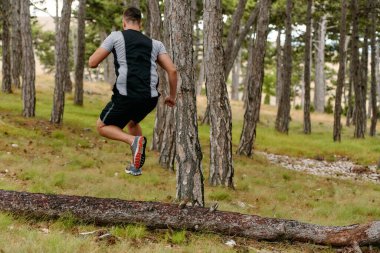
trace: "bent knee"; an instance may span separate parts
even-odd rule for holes
[[[100,135],[103,135],[103,127],[106,126],[99,118],[96,123],[96,127],[97,131]]]
[[[129,130],[131,130],[139,127],[139,123],[136,123],[131,120],[128,124],[127,126]]]

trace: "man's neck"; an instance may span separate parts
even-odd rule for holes
[[[126,25],[124,28],[124,30],[131,30],[140,31],[140,27],[137,25]]]

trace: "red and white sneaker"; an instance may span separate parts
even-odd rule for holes
[[[140,169],[143,165],[145,161],[145,149],[147,141],[145,137],[143,136],[136,136],[131,146],[132,153],[133,159],[133,165],[136,169]]]

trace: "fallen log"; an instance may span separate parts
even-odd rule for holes
[[[39,218],[57,218],[64,217],[69,214],[79,221],[101,225],[143,224],[150,228],[161,228],[184,229],[192,231],[198,231],[215,233],[232,236],[239,236],[258,240],[279,241],[287,240],[342,247],[356,245],[362,246],[369,245],[380,245],[380,221],[376,221],[366,224],[358,224],[347,226],[322,226],[300,222],[293,220],[266,218],[254,215],[250,215],[231,212],[219,211],[202,207],[195,207],[187,206],[182,208],[174,204],[155,202],[131,201],[80,196],[57,195],[10,191],[0,190],[0,210],[8,212],[13,214]]]

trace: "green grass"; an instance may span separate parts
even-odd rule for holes
[[[54,126],[48,123],[52,106],[52,90],[44,88],[37,90],[37,118],[27,119],[21,117],[21,103],[19,91],[11,95],[0,94],[0,159],[1,163],[0,174],[0,189],[117,198],[121,199],[172,202],[175,197],[175,174],[161,168],[158,164],[158,153],[148,152],[143,177],[132,177],[122,172],[130,158],[130,149],[124,144],[104,139],[97,134],[94,126],[99,113],[110,97],[110,92],[106,87],[103,95],[86,95],[84,107],[73,106],[72,96],[67,96],[63,127]],[[251,158],[234,155],[235,181],[236,190],[208,186],[209,136],[209,126],[200,125],[199,134],[204,158],[202,162],[206,180],[205,199],[207,205],[217,201],[221,210],[253,214],[269,217],[285,218],[326,225],[346,225],[380,219],[380,185],[376,184],[318,177],[284,169],[271,164],[262,156],[256,155]],[[114,244],[95,240],[95,236],[80,236],[79,232],[96,231],[99,227],[79,223],[69,216],[56,221],[37,221],[0,213],[0,252],[120,252],[130,251],[143,252],[236,252],[223,243],[232,238],[216,235],[164,230],[152,231],[140,225],[117,226],[108,228],[119,240]],[[278,134],[273,129],[275,109],[264,105],[255,145],[258,150],[294,156],[321,157],[334,161],[336,155],[347,157],[361,164],[372,164],[377,162],[379,150],[379,137],[356,140],[352,138],[352,129],[345,129],[340,143],[332,143],[332,116],[313,114],[313,134],[309,136],[302,135],[301,111],[294,112],[289,135]],[[235,237],[241,250],[274,249],[289,252],[332,252],[331,248],[300,244],[258,242]],[[237,148],[242,125],[243,113],[242,104],[233,102],[233,149]],[[151,142],[154,117],[153,112],[142,123],[143,131]],[[199,103],[200,112],[205,109],[202,98]],[[19,144],[17,148],[11,147],[13,143]],[[43,227],[48,229],[48,233],[42,232]]]

